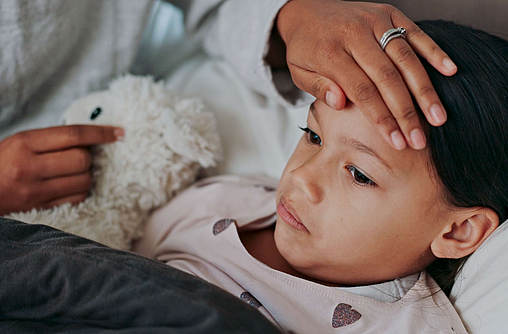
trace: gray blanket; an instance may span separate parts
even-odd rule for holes
[[[0,218],[0,333],[194,333],[281,333],[278,329],[253,307],[217,287],[198,278],[163,264],[128,252],[117,251],[94,242],[42,225],[29,225],[17,221]]]

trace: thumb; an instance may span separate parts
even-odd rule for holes
[[[334,81],[315,72],[310,71],[294,66],[290,66],[290,68],[292,79],[296,86],[302,90],[309,93],[326,104],[333,109],[340,110],[345,107],[347,100],[345,93]]]

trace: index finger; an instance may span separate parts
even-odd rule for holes
[[[39,153],[55,151],[81,146],[86,146],[109,143],[116,141],[119,137],[123,137],[123,129],[119,127],[90,125],[69,125],[67,126],[60,126],[28,131],[24,133],[26,143],[32,151]]]
[[[334,61],[338,62],[331,68],[341,68],[340,74],[331,72],[327,73],[330,77],[342,87],[348,99],[355,104],[375,127],[385,140],[394,148],[398,150],[403,150],[406,146],[406,142],[395,119],[385,103],[377,87],[354,59],[348,55]],[[411,102],[408,91],[406,91],[407,97]]]

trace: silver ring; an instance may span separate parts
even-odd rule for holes
[[[401,27],[397,28],[390,29],[384,33],[379,43],[383,51],[388,43],[393,39],[401,37],[405,39],[406,37],[407,32],[404,28]]]

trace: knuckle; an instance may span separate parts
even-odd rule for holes
[[[334,59],[332,58],[336,57],[340,49],[338,43],[334,40],[326,40],[321,43],[321,45],[319,49],[319,53],[321,57],[327,60]]]
[[[395,57],[395,61],[398,63],[403,63],[409,60],[410,60],[414,59],[415,55],[412,49],[406,44],[403,44],[405,45],[400,47],[396,50]]]
[[[325,82],[326,81],[321,78],[316,80],[312,83],[311,90],[312,91],[314,96],[317,97],[324,98],[325,92],[327,89]]]
[[[409,108],[407,109],[401,113],[399,117],[396,117],[396,119],[399,119],[408,120],[412,119],[417,116],[416,111],[414,108]]]
[[[100,126],[98,129],[98,134],[102,140],[102,141],[106,142],[113,134],[113,130],[114,129],[103,126]]]
[[[435,89],[430,85],[426,85],[419,89],[419,95],[425,97],[429,97],[436,94]]]
[[[387,126],[391,124],[393,120],[393,118],[391,115],[383,114],[378,114],[373,116],[373,118],[376,125],[385,126]]]
[[[424,31],[415,24],[408,27],[407,31],[408,35],[412,37],[413,38],[417,38],[422,37],[426,35]]]
[[[381,14],[383,16],[390,15],[394,8],[394,7],[388,4],[378,3],[374,4],[371,4],[368,9],[366,9],[360,14],[367,22],[374,23],[379,22]]]
[[[38,174],[43,175],[45,175],[50,174],[54,165],[55,164],[50,161],[52,160],[44,159],[40,159],[37,164],[37,167],[32,169],[32,171],[36,170]]]
[[[365,30],[365,22],[371,22],[375,15],[369,11],[365,11],[358,16],[351,16],[346,19],[342,28],[342,31],[347,34],[347,37],[350,38],[356,36],[358,36],[361,32]]]
[[[385,65],[380,68],[382,82],[386,82],[387,83],[396,81],[399,77],[399,72],[392,66]]]
[[[23,132],[20,132],[6,139],[6,144],[7,142],[8,146],[17,151],[26,148],[27,134]]]
[[[393,6],[389,4],[378,4],[378,8],[383,11],[386,12],[390,13],[394,11],[395,10],[397,9]]]
[[[291,79],[298,88],[304,91],[306,91],[307,87],[305,87],[305,81],[302,74],[303,70],[299,67],[290,63],[288,63],[288,67],[290,71]]]
[[[18,196],[19,200],[23,203],[26,203],[31,201],[33,191],[29,187],[25,186],[22,186],[18,188]]]
[[[77,155],[76,158],[77,163],[80,170],[88,170],[90,167],[92,163],[92,158],[90,153],[85,150],[81,149],[83,150],[79,150]]]
[[[400,20],[400,18],[404,18],[405,16],[401,11],[394,6],[389,4],[385,4],[383,7],[383,9],[389,16],[391,21],[394,22]]]
[[[354,88],[354,93],[358,102],[368,102],[372,100],[376,97],[377,88],[376,87],[373,83],[367,82],[362,82]]]
[[[12,182],[13,182],[17,183],[21,181],[25,178],[26,174],[25,168],[21,165],[11,165],[6,171],[5,177],[6,176]]]
[[[83,136],[83,131],[81,127],[77,125],[67,126],[67,135],[72,143],[79,143],[81,140]]]
[[[437,45],[434,44],[431,48],[430,50],[430,54],[433,55],[434,55],[441,52],[441,48]]]

